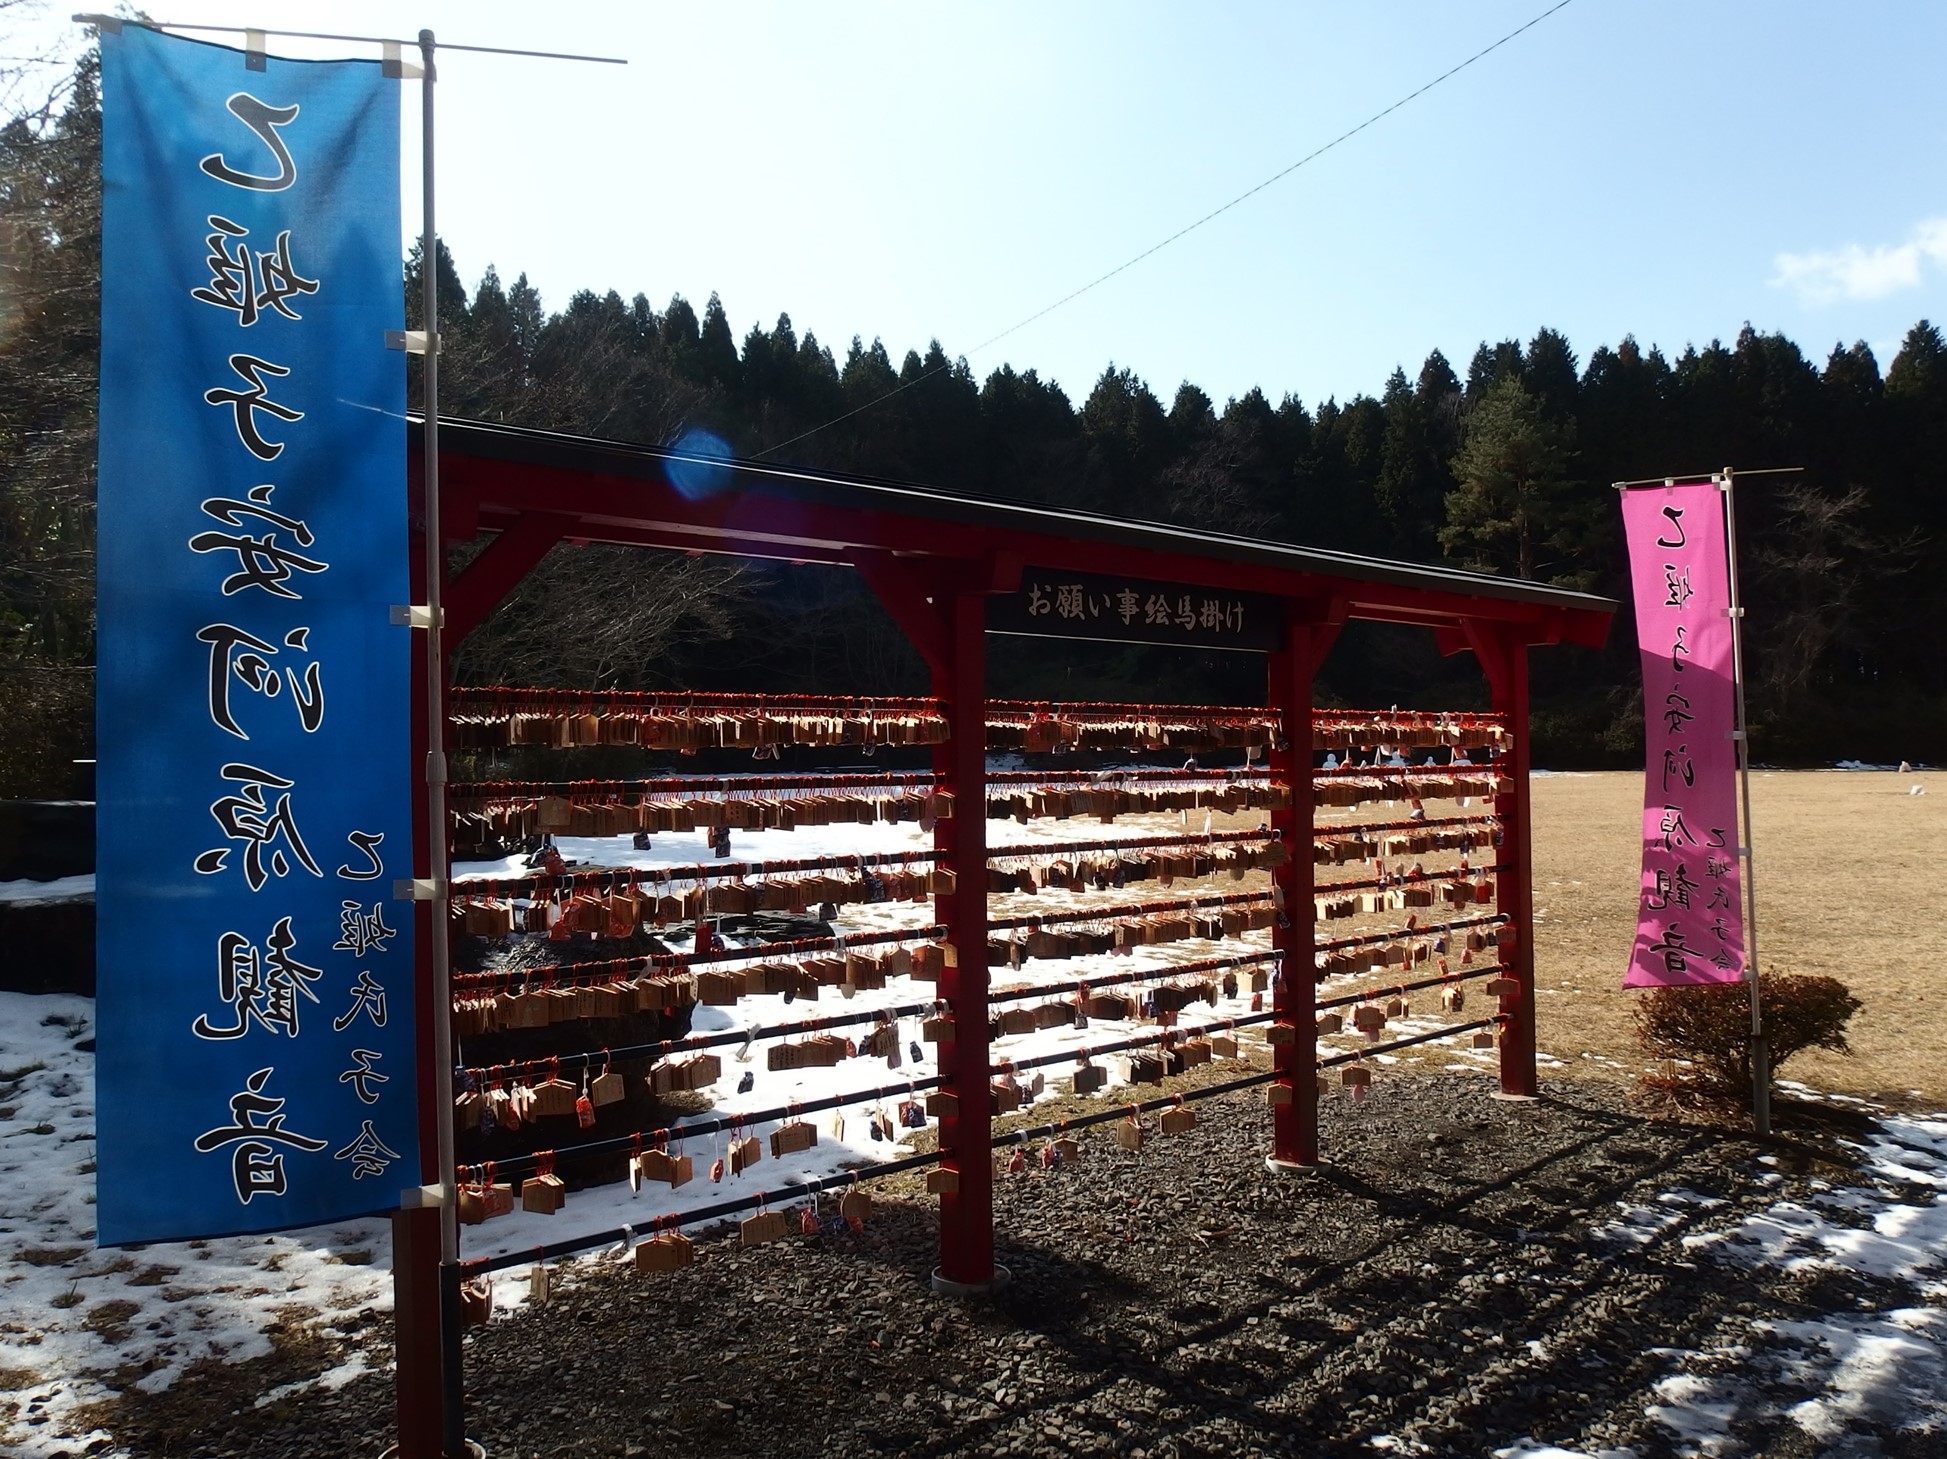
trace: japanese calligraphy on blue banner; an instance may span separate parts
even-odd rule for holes
[[[391,1208],[419,1178],[409,905],[391,902],[393,879],[411,876],[408,630],[390,625],[389,605],[408,601],[403,355],[385,348],[385,331],[401,328],[398,84],[373,63],[266,60],[130,25],[102,35],[104,170],[98,561],[98,1240],[104,1245],[287,1228]]]

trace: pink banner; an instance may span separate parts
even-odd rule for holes
[[[1647,755],[1639,920],[1626,988],[1738,982],[1745,966],[1737,824],[1734,666],[1724,502],[1716,484],[1629,489],[1622,494],[1643,678]]]

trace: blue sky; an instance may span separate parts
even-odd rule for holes
[[[1109,361],[1132,368],[1166,399],[1187,378],[1222,400],[1254,385],[1308,402],[1378,390],[1396,363],[1413,372],[1436,345],[1462,369],[1477,342],[1560,328],[1581,356],[1629,332],[1672,353],[1752,325],[1792,336],[1819,362],[1836,342],[1867,339],[1885,363],[1916,319],[1947,320],[1947,6],[1928,0],[1840,5],[1785,0],[1575,0],[1501,49],[1142,263],[984,350],[976,347],[1253,186],[1547,9],[1553,0],[1321,5],[1288,3],[661,4],[196,0],[182,18],[378,35],[431,27],[447,41],[625,55],[627,68],[448,54],[439,88],[441,229],[470,286],[491,261],[508,280],[524,269],[556,309],[579,287],[701,302],[718,290],[738,335],[783,311],[841,353],[852,335],[881,336],[896,358],[936,337],[982,377],[1004,361],[1057,378],[1078,402]],[[408,138],[408,230],[416,229],[417,129]],[[45,13],[47,33],[72,36],[65,4]]]

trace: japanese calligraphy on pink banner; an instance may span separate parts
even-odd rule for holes
[[[1740,982],[1745,964],[1737,841],[1735,692],[1724,503],[1718,486],[1707,483],[1626,490],[1622,496],[1643,678],[1647,752],[1639,919],[1626,988]]]

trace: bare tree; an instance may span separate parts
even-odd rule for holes
[[[61,15],[45,0],[0,0],[0,116],[50,119],[59,113],[71,88],[77,55],[84,44],[79,26],[62,30],[49,23]]]
[[[0,794],[70,794],[80,789],[73,761],[91,753],[95,459],[100,232],[100,113],[96,94],[97,58],[90,50],[70,74],[51,80],[46,56],[20,42],[23,22],[42,7],[24,0],[0,0],[0,33],[6,36],[0,83],[8,118],[0,125]]]
[[[687,556],[637,548],[600,545],[578,546],[558,545],[456,653],[456,678],[462,683],[586,689],[655,687],[665,682],[657,666],[677,649],[731,636],[743,598],[746,568],[733,558]]]

